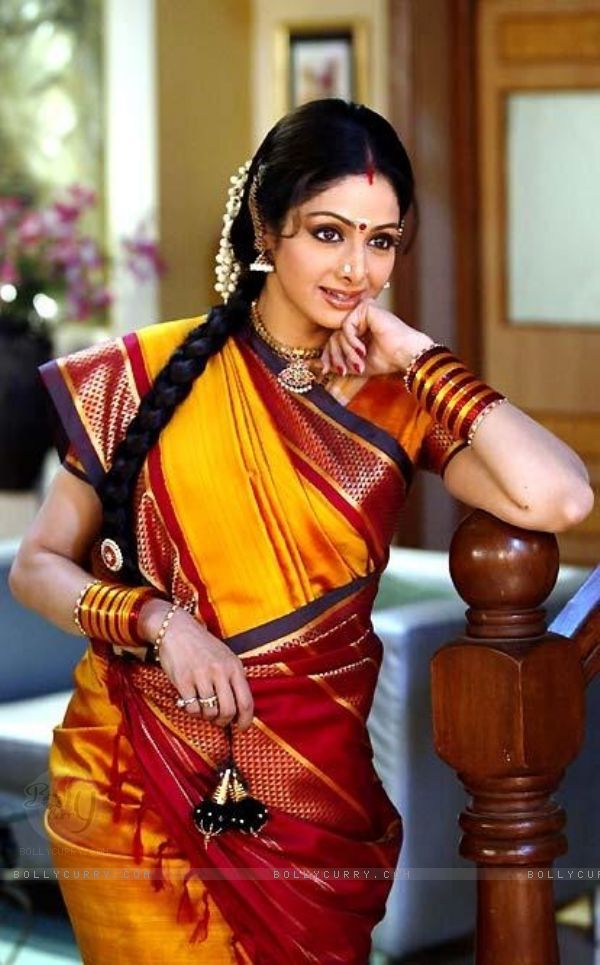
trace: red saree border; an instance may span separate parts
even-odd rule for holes
[[[210,600],[207,589],[189,550],[170,495],[163,468],[160,442],[150,450],[147,458],[148,480],[167,527],[168,532],[178,552],[181,566],[186,578],[198,596],[198,608],[202,620],[211,627],[211,631],[221,636],[221,628],[217,613]],[[141,397],[151,389],[152,382],[145,363],[140,343],[136,333],[131,333],[123,339],[130,361],[136,385]]]
[[[126,732],[143,772],[149,800],[190,862],[191,873],[217,868],[223,876],[206,875],[205,884],[238,941],[256,965],[277,965],[282,960],[363,965],[368,959],[372,929],[381,918],[394,877],[370,878],[368,889],[360,879],[322,879],[301,876],[303,871],[313,868],[383,868],[391,872],[396,867],[401,841],[401,823],[398,813],[377,785],[365,780],[365,748],[341,783],[347,794],[335,794],[340,812],[324,821],[304,817],[270,801],[270,819],[257,837],[231,830],[212,839],[207,851],[191,819],[191,806],[214,788],[216,775],[198,751],[155,715],[143,692],[143,668],[132,671],[116,661],[111,665],[111,699],[124,709]],[[311,675],[331,673],[331,667],[345,666],[354,658],[354,641],[367,629],[370,594],[365,587],[357,616],[356,601],[346,601],[344,609],[353,615],[352,628],[344,628],[337,606],[319,620],[320,636],[313,638],[306,627],[286,655],[284,669],[305,682],[295,698],[297,711],[308,706],[306,686],[317,696],[311,715],[323,698],[323,723],[332,728],[328,749],[306,735],[297,750],[308,755],[308,771],[323,769],[340,740],[357,739],[369,708],[365,703],[359,717],[338,700],[343,692],[327,695]],[[293,706],[275,708],[274,698],[281,695],[281,677],[262,676],[260,657],[251,683],[256,690],[256,719],[286,744],[290,741],[290,720],[299,720]],[[239,765],[246,771],[242,744],[250,735],[235,735]],[[364,802],[364,819],[360,817],[346,795]],[[236,876],[239,869],[254,870],[257,876]],[[377,653],[373,648],[374,635],[364,654]],[[280,870],[301,872],[285,879]],[[373,677],[365,698],[372,699]],[[189,940],[199,937],[197,927]]]
[[[384,429],[353,410],[350,404],[370,387],[367,382],[359,391],[348,406],[343,405],[323,387],[317,384],[308,392],[298,395],[300,402],[310,408],[319,410],[321,414],[336,423],[339,429],[348,432],[370,447],[376,448],[381,455],[391,460],[403,478],[406,488],[410,486],[414,473],[414,465],[408,454],[397,440]],[[277,376],[287,363],[273,352],[250,327],[234,336],[239,347],[246,343],[271,373]]]
[[[392,827],[388,844],[351,842],[362,854],[352,867],[383,867],[390,872],[389,880],[372,879],[367,890],[360,878],[340,878],[334,883],[301,875],[306,868],[348,868],[348,841],[344,836],[272,809],[268,825],[255,837],[231,830],[211,840],[207,852],[189,818],[190,803],[210,791],[215,777],[200,757],[160,724],[142,700],[121,676],[120,685],[129,707],[127,734],[146,777],[149,800],[164,819],[170,835],[186,855],[191,865],[190,875],[217,868],[223,877],[205,876],[204,883],[233,932],[234,941],[239,943],[255,965],[278,965],[282,961],[361,965],[368,960],[372,929],[383,914],[401,842],[401,826]],[[272,877],[243,878],[235,874],[240,868],[272,873]],[[348,914],[346,908],[358,904],[361,913]],[[195,928],[189,941],[202,940]],[[283,876],[292,869],[300,873],[297,877]],[[193,786],[188,773],[193,770]]]
[[[285,403],[277,396],[278,384],[269,364],[249,341],[249,337],[238,337],[237,344],[250,375],[280,434],[286,445],[290,459],[298,472],[320,491],[363,539],[376,566],[383,566],[387,557],[387,548],[395,528],[394,506],[398,511],[408,485],[407,477],[391,454],[357,429],[357,425],[348,426],[301,394],[289,399],[283,390]],[[340,472],[340,480],[331,475],[337,464],[321,465],[318,456],[313,458],[303,454],[301,443],[302,434],[307,432],[316,435],[327,446],[326,440],[330,437],[344,449],[344,462],[350,465],[355,458],[359,464],[363,452],[365,460],[362,477],[371,479],[371,484],[360,496],[349,493],[348,473]],[[373,434],[383,435],[396,445],[395,441],[376,426],[351,413],[351,422],[368,425]],[[292,407],[290,412],[281,413],[284,404]],[[313,390],[305,395],[310,397],[317,390]]]
[[[305,478],[327,497],[331,503],[362,536],[367,544],[372,560],[380,561],[385,552],[383,547],[364,518],[360,510],[353,506],[347,499],[343,497],[333,483],[329,480],[310,463],[297,448],[289,443],[289,451],[292,462]]]

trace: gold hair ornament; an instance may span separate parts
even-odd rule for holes
[[[248,201],[254,232],[254,246],[258,252],[258,256],[250,265],[250,271],[268,273],[274,272],[274,267],[269,258],[266,248],[266,231],[265,224],[259,209],[256,196],[258,188],[261,182],[262,172],[260,166],[250,186]]]

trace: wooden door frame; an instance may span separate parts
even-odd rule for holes
[[[454,0],[451,42],[451,94],[455,136],[452,141],[453,153],[452,160],[454,197],[456,304],[457,315],[456,324],[458,354],[473,371],[480,372],[482,363],[481,280],[479,234],[480,229],[478,135],[476,69],[477,64],[476,27],[478,0]]]
[[[476,30],[477,0],[453,0],[449,38],[449,87],[452,134],[448,156],[452,183],[451,215],[454,237],[452,273],[454,277],[456,316],[453,320],[454,338],[453,346],[469,367],[479,372],[482,353],[480,314],[477,125],[476,76]],[[416,80],[416,0],[388,0],[390,78],[389,83],[390,121],[400,133],[409,155],[416,158],[418,95]],[[393,311],[419,328],[425,321],[419,317],[419,267],[418,246],[414,245],[403,255],[397,273],[399,283],[394,290]],[[418,546],[423,544],[425,501],[419,482],[401,519],[401,538],[404,545]],[[460,513],[457,503],[456,522]],[[408,237],[412,226],[409,222]]]

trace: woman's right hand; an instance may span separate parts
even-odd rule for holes
[[[181,696],[187,698],[197,694],[204,698],[216,694],[218,698],[218,707],[204,706],[196,702],[186,705],[186,712],[199,715],[223,728],[234,719],[242,732],[252,725],[254,707],[252,695],[242,662],[224,643],[212,634],[190,614],[183,610],[176,610],[170,621],[160,648],[160,664]],[[141,610],[139,627],[142,634],[149,642],[155,639],[161,624],[170,606],[166,601],[151,600]]]

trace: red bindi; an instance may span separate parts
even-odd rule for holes
[[[361,231],[363,231],[367,229],[367,224],[364,222],[360,222],[358,225],[358,229]]]

